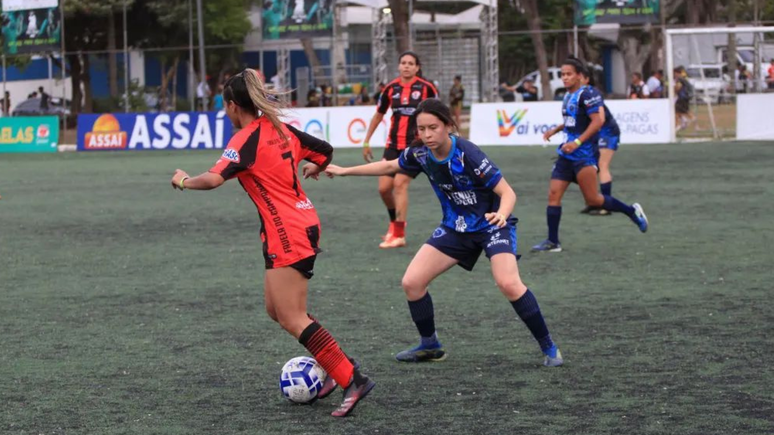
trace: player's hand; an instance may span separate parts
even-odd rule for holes
[[[174,189],[176,189],[183,190],[183,189],[180,185],[181,180],[185,178],[190,178],[188,174],[184,171],[180,169],[176,169],[176,170],[171,180],[171,183]]]
[[[499,228],[504,228],[507,224],[507,217],[500,213],[486,213],[485,218],[489,224],[496,226]]]
[[[553,130],[548,130],[543,136],[543,140],[546,142],[550,141],[550,139],[553,135]]]
[[[302,173],[304,179],[312,178],[318,181],[320,172],[322,172],[320,166],[313,163],[308,163],[303,166]]]
[[[370,145],[366,142],[363,147],[363,152],[362,150],[364,161],[365,159],[366,163],[371,163],[373,160],[373,153],[372,153]]]
[[[576,150],[579,146],[574,142],[566,142],[568,143],[563,144],[561,148],[562,151],[566,154],[570,154]]]
[[[325,171],[324,171],[329,178],[333,178],[336,176],[345,176],[346,172],[345,168],[332,164],[331,164],[326,167]]]

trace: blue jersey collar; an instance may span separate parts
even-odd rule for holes
[[[448,156],[444,159],[440,161],[436,158],[432,152],[432,151],[429,152],[430,156],[433,161],[439,164],[444,164],[449,162],[454,155],[456,150],[456,136],[452,135],[450,135],[450,136],[452,143]]]

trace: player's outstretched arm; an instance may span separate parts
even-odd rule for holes
[[[325,171],[328,176],[332,178],[335,176],[372,176],[391,175],[400,171],[400,167],[397,159],[388,161],[384,160],[363,165],[345,168],[332,164],[327,167]]]
[[[500,205],[497,212],[485,214],[485,217],[490,224],[495,225],[500,228],[504,227],[507,223],[507,218],[512,212],[515,206],[517,198],[515,193],[511,187],[503,177],[493,189],[493,192],[500,197]]]
[[[550,138],[564,129],[564,124],[560,124],[549,130],[544,134],[543,139],[546,142],[550,140]]]
[[[177,169],[174,174],[171,181],[173,188],[181,190],[189,189],[198,190],[209,190],[217,188],[225,182],[225,180],[221,175],[210,172],[207,172],[191,178],[184,170]]]

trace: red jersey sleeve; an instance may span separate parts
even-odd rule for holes
[[[333,147],[327,142],[299,130],[288,124],[284,124],[287,128],[300,142],[300,158],[306,160],[324,168],[329,164],[332,159],[333,153]]]
[[[377,104],[377,112],[384,115],[390,107],[392,98],[392,86],[387,85],[389,86],[385,87],[380,96],[379,100]]]
[[[220,175],[227,180],[234,177],[254,164],[256,158],[257,146],[260,139],[260,128],[249,130],[245,128],[232,137],[223,153],[219,159],[209,171]]]

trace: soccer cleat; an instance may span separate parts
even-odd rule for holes
[[[580,213],[583,214],[588,214],[594,209],[590,206],[587,206],[581,210]]]
[[[317,399],[323,399],[330,395],[337,387],[338,385],[334,378],[330,376],[327,376],[319,392],[318,391]],[[356,360],[349,358],[350,362],[352,363],[355,370],[360,370],[360,363]]]
[[[446,360],[447,355],[440,342],[437,342],[435,345],[427,346],[420,344],[416,347],[399,352],[396,356],[396,359],[401,362],[436,362]]]
[[[385,240],[378,246],[382,249],[387,249],[398,248],[406,246],[406,242],[405,237],[396,237],[391,233],[386,236]]]
[[[563,365],[563,359],[561,353],[558,348],[554,347],[545,352],[545,357],[543,365],[547,367],[557,367]]]
[[[549,240],[545,240],[539,244],[532,247],[532,252],[562,252],[561,244],[552,242]]]
[[[395,223],[391,222],[388,229],[387,233],[385,235],[381,236],[381,240],[384,241],[385,241],[393,237],[394,229],[394,224]]]
[[[634,219],[632,219],[638,226],[641,232],[643,233],[647,232],[649,224],[648,220],[641,205],[639,203],[635,203],[631,206],[635,209]]]
[[[611,215],[611,212],[605,209],[599,208],[594,208],[589,211],[588,214],[592,216],[606,216]]]
[[[367,376],[363,375],[356,369],[348,387],[344,391],[343,400],[340,406],[331,415],[335,417],[345,417],[350,414],[360,400],[366,397],[376,384],[374,381],[370,380]]]

